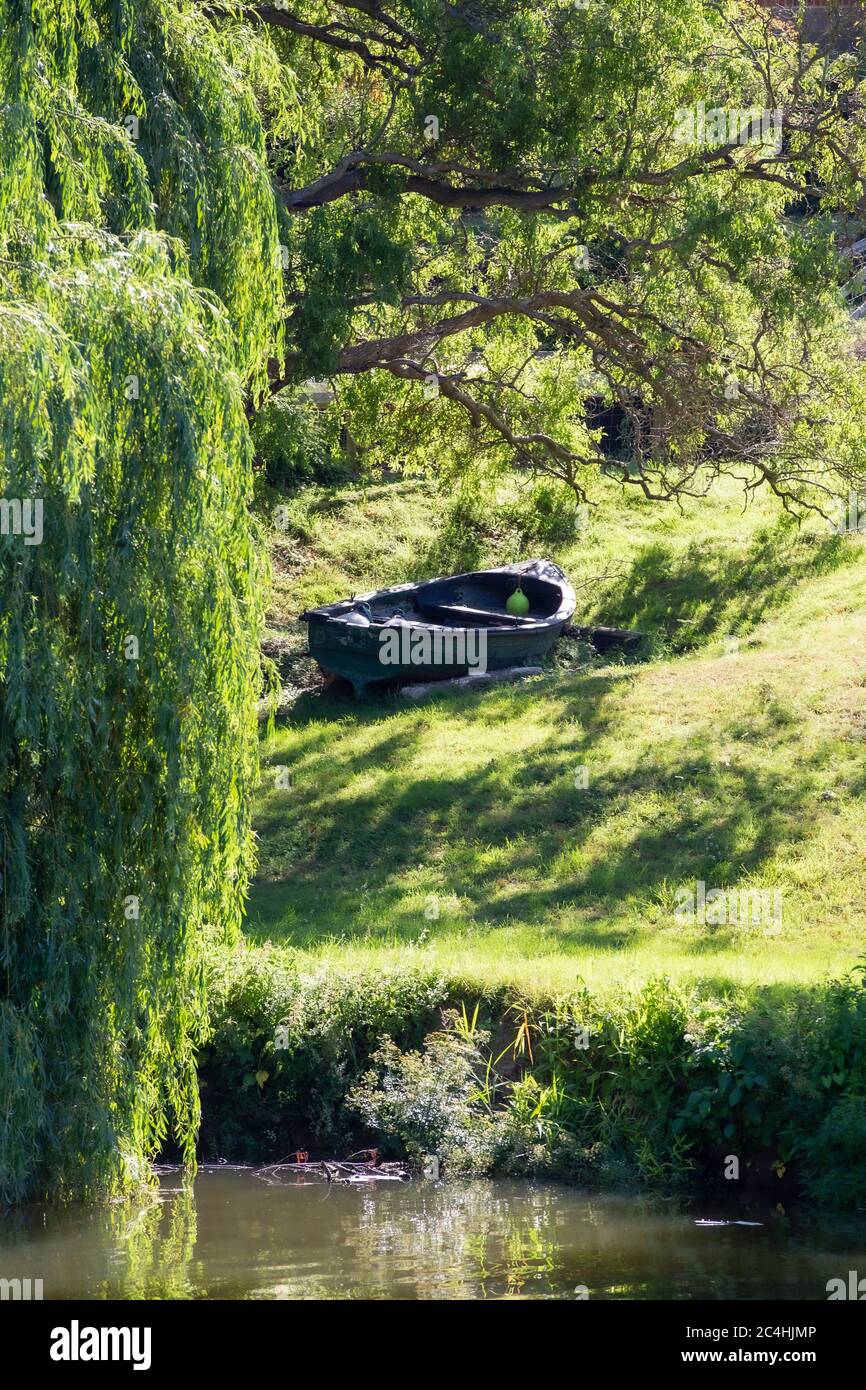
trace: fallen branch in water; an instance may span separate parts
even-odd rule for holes
[[[355,1156],[347,1160],[335,1160],[309,1161],[305,1156],[297,1155],[294,1161],[287,1161],[251,1170],[265,1183],[274,1184],[287,1180],[310,1180],[347,1185],[384,1181],[406,1182],[410,1180],[410,1171],[404,1164],[393,1162],[379,1164],[377,1151],[367,1151],[372,1156],[365,1161],[355,1161]]]

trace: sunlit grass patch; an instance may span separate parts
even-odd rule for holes
[[[554,670],[544,677],[470,696],[442,694],[418,708],[386,696],[365,706],[308,696],[298,702],[266,753],[267,764],[289,768],[290,788],[280,790],[266,771],[259,803],[260,875],[250,903],[249,936],[285,940],[310,955],[357,967],[420,960],[463,975],[567,989],[580,977],[605,990],[661,972],[686,980],[801,982],[846,970],[862,948],[866,903],[866,716],[866,577],[863,542],[852,536],[840,545],[778,525],[766,505],[743,514],[738,499],[724,494],[668,529],[678,557],[661,575],[639,559],[668,512],[632,504],[610,515],[611,531],[572,568],[599,571],[618,547],[644,582],[643,598],[609,589],[606,622],[639,621],[671,655],[637,664]],[[677,891],[698,883],[727,892],[778,890],[783,898],[781,925],[769,933],[761,922],[685,925],[675,914]],[[725,534],[725,561],[712,561],[718,589],[706,613],[700,595],[712,592],[708,553],[698,539]],[[702,609],[687,641],[680,618]]]

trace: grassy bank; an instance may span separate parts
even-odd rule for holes
[[[213,954],[211,995],[215,1033],[201,1061],[204,1156],[278,1160],[297,1150],[342,1155],[371,1144],[385,1157],[438,1155],[448,1173],[469,1172],[561,1177],[585,1183],[673,1188],[720,1184],[728,1194],[770,1188],[782,1201],[796,1195],[847,1208],[866,1207],[866,1179],[862,1163],[866,1124],[866,992],[861,971],[834,985],[730,989],[725,994],[657,979],[607,1000],[579,987],[566,995],[529,997],[506,987],[477,985],[424,967],[397,971],[305,970],[295,954],[283,948],[244,948]]]
[[[557,558],[580,588],[580,617],[643,628],[654,660],[609,666],[564,640],[549,676],[473,696],[444,696],[405,710],[393,696],[361,706],[293,686],[291,658],[282,721],[269,748],[258,811],[261,870],[250,901],[248,937],[291,944],[307,959],[345,968],[409,965],[542,991],[571,989],[578,977],[602,993],[664,973],[682,982],[806,983],[846,971],[861,951],[866,906],[864,653],[866,646],[864,539],[793,527],[766,500],[743,511],[742,495],[732,490],[689,505],[684,515],[616,495],[570,543],[533,547]],[[338,495],[307,494],[294,501],[290,529],[277,537],[273,625],[291,651],[304,643],[289,621],[304,604],[466,563],[513,557],[516,541],[507,510],[467,524],[420,483]],[[682,921],[677,894],[702,883],[727,895],[720,921]],[[766,920],[730,921],[743,891],[764,892],[780,910]]]

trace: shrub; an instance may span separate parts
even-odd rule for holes
[[[418,971],[352,975],[325,969],[301,975],[290,951],[270,947],[216,952],[211,961],[209,993],[213,1032],[200,1060],[203,1111],[202,1148],[207,1157],[224,1156],[258,1162],[307,1145],[343,1148],[358,1139],[356,1118],[345,1107],[345,1095],[359,1079],[385,1035],[394,1034],[406,1045],[416,1044],[438,1019],[436,1008],[447,1000],[447,984],[438,976]]]
[[[490,1038],[486,1031],[458,1032],[454,1026],[457,1015],[450,1011],[445,1014],[444,1028],[428,1035],[421,1050],[403,1052],[388,1038],[371,1058],[373,1064],[347,1096],[347,1107],[359,1114],[368,1128],[382,1136],[386,1145],[398,1142],[403,1152],[416,1159],[429,1152],[439,1155],[451,1169],[487,1171],[495,1160],[498,1127],[483,1087],[484,1049]]]
[[[866,1095],[848,1095],[836,1103],[822,1120],[814,1136],[805,1138],[801,1145],[805,1158],[805,1183],[808,1194],[822,1204],[840,1207],[864,1209],[866,1203]]]
[[[267,481],[273,486],[289,491],[311,484],[331,485],[346,480],[351,471],[345,458],[340,454],[333,426],[310,401],[280,397],[271,401],[254,419],[252,426],[253,440],[257,459],[264,464]]]

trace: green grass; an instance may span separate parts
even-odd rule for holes
[[[358,488],[310,489],[290,500],[270,491],[266,510],[282,504],[288,508],[288,526],[271,532],[274,579],[272,598],[272,616],[276,625],[306,609],[346,596],[347,592],[404,582],[429,552],[436,535],[438,514],[431,489],[420,481]]]
[[[250,899],[247,936],[287,942],[309,957],[353,967],[416,963],[465,978],[514,983],[527,990],[567,989],[579,977],[604,992],[660,974],[717,985],[806,981],[842,972],[862,953],[866,907],[866,576],[863,540],[784,524],[771,497],[743,511],[741,494],[730,488],[679,512],[612,494],[586,534],[553,553],[581,588],[578,618],[639,626],[651,635],[657,660],[629,666],[570,659],[566,641],[549,676],[471,696],[442,695],[406,710],[393,696],[365,706],[307,694],[291,701],[267,756],[258,813],[261,870]],[[404,484],[321,503],[321,495],[293,503],[293,527],[277,544],[274,623],[281,626],[307,604],[450,568],[443,502],[424,484]],[[781,890],[783,923],[691,926],[674,918],[676,891],[702,880],[708,888]],[[514,558],[513,538],[492,515],[487,529],[470,537],[477,562]],[[289,787],[274,786],[278,766],[288,768]],[[580,767],[588,769],[588,787],[574,786]]]

